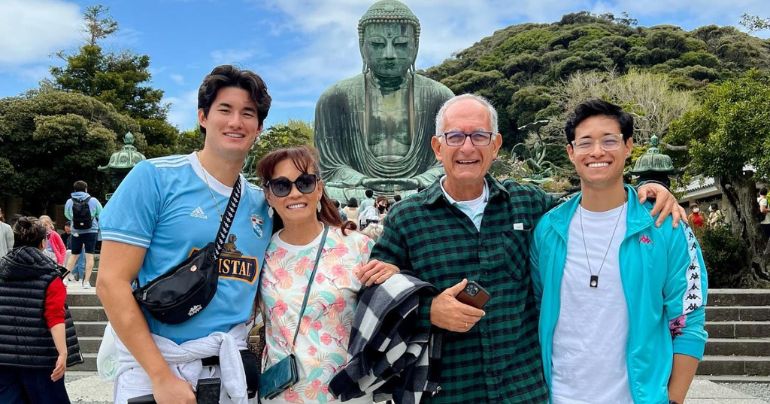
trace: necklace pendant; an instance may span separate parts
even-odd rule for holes
[[[598,275],[591,275],[590,278],[589,286],[593,288],[597,288],[598,286]]]

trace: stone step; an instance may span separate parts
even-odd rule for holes
[[[734,375],[722,375],[718,376],[704,375],[700,375],[695,377],[696,379],[707,380],[717,383],[759,383],[770,384],[770,376],[756,376]]]
[[[706,345],[705,352],[706,355],[713,355],[728,356],[732,355],[745,356],[766,356],[770,355],[770,338],[709,338]]]
[[[96,371],[97,369],[96,361],[97,353],[82,353],[84,362],[80,364],[67,368],[67,371]]]
[[[102,337],[86,336],[87,337],[78,336],[78,340],[80,348],[82,353],[94,353],[94,354],[98,353],[99,348],[101,343]]]
[[[78,337],[102,337],[104,334],[104,330],[107,324],[107,321],[79,321],[75,322],[75,326]]]
[[[710,289],[708,292],[708,306],[770,306],[770,289]]]
[[[95,291],[86,293],[85,291],[72,291],[68,290],[67,299],[67,303],[70,307],[79,306],[101,306],[101,303],[95,293]],[[96,289],[91,289],[92,291]]]
[[[709,338],[763,338],[770,337],[770,321],[733,321],[715,322],[707,321],[705,325],[706,330],[709,334]]]
[[[74,321],[108,321],[106,314],[101,306],[70,306],[70,312]]]
[[[723,321],[770,321],[770,306],[707,306],[706,311],[706,317],[710,322]]]
[[[770,376],[770,357],[744,356],[714,356],[708,355],[703,357],[699,365],[697,373],[700,375],[738,375],[761,376]]]

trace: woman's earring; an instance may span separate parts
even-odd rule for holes
[[[318,213],[320,213],[322,209],[322,205],[320,199],[317,203],[316,209]]]
[[[269,218],[272,218],[274,214],[274,210],[272,206],[269,206],[267,213]]]

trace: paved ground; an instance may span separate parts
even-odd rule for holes
[[[693,383],[688,395],[687,404],[766,404],[770,402],[756,397],[762,397],[770,391],[767,384],[755,384],[748,389],[743,385],[717,384],[706,380],[696,379]],[[95,372],[68,372],[66,385],[72,403],[89,404],[107,404],[111,402],[113,383],[101,380]],[[754,395],[758,390],[761,395]],[[740,387],[740,391],[734,387]]]

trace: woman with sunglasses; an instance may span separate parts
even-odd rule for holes
[[[267,250],[257,299],[265,322],[265,351],[262,358],[263,378],[269,368],[293,354],[296,359],[299,381],[271,400],[261,399],[266,403],[313,403],[334,401],[328,390],[328,383],[332,376],[349,361],[347,347],[358,295],[363,286],[383,282],[399,270],[395,267],[375,260],[367,263],[373,242],[362,234],[352,231],[352,222],[343,223],[332,201],[324,192],[315,151],[307,147],[274,150],[259,162],[258,175],[262,179],[273,220],[273,236]],[[349,401],[353,403],[372,403],[372,396]],[[356,275],[373,272],[370,277],[361,280]]]

